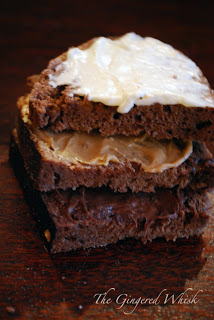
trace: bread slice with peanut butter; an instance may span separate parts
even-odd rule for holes
[[[133,136],[128,137],[120,136],[103,137],[97,133],[91,133],[72,131],[65,131],[56,133],[48,129],[38,129],[34,127],[29,118],[29,114],[28,99],[19,99],[19,114],[17,122],[17,131],[19,144],[26,168],[33,181],[35,188],[41,191],[48,191],[54,189],[60,188],[64,189],[69,188],[75,189],[80,186],[91,187],[96,187],[107,186],[115,191],[124,192],[131,190],[134,192],[155,192],[155,188],[172,188],[176,186],[181,189],[191,184],[194,189],[203,180],[207,185],[213,183],[211,178],[208,180],[208,176],[214,173],[214,163],[211,154],[204,143],[194,142],[190,140],[184,142],[180,140],[158,140],[145,134],[137,137]]]

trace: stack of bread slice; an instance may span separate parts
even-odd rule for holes
[[[18,114],[15,128],[12,133],[10,156],[14,167],[19,174],[20,182],[29,195],[38,194],[34,203],[49,250],[55,252],[106,245],[130,237],[140,239],[145,243],[159,237],[169,240],[201,234],[210,217],[210,208],[207,193],[214,185],[214,161],[210,147],[214,131],[214,95],[201,71],[192,61],[170,46],[151,38],[142,38],[133,33],[114,39],[96,38],[76,48],[72,48],[49,63],[47,68],[39,75],[28,78],[28,93],[18,100]],[[24,173],[20,175],[21,165],[24,169]]]

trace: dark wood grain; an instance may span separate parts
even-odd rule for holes
[[[214,319],[213,293],[214,289],[214,224],[212,220],[202,237],[195,237],[191,239],[168,243],[161,239],[145,245],[138,241],[128,240],[106,247],[57,255],[48,255],[40,238],[37,226],[24,199],[20,188],[8,161],[8,151],[9,135],[13,125],[17,97],[25,92],[25,78],[29,75],[40,72],[47,64],[49,60],[64,51],[71,45],[76,45],[98,35],[119,35],[132,30],[143,36],[152,36],[175,46],[197,62],[214,88],[214,25],[213,12],[214,6],[212,1],[195,2],[163,1],[112,1],[65,1],[5,1],[1,4],[0,21],[1,42],[0,103],[0,206],[1,210],[0,221],[0,319],[156,319]],[[163,295],[159,305],[139,305],[129,316],[123,313],[133,311],[133,306],[127,305],[119,310],[115,300],[119,294],[125,293],[134,298],[155,298],[163,289],[167,289],[167,293],[177,296],[188,288],[193,288],[188,294],[192,296],[200,290],[197,304],[164,303]],[[111,288],[116,288],[109,293],[112,302],[108,304],[97,303],[94,294],[105,292]]]

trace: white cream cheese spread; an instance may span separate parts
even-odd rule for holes
[[[201,71],[194,62],[178,51],[171,46],[153,38],[148,37],[144,38],[134,33],[128,33],[121,37],[114,40],[102,37],[96,38],[88,47],[83,49],[76,47],[68,50],[66,60],[57,66],[55,75],[49,74],[49,82],[51,86],[55,87],[63,85],[70,85],[69,96],[76,94],[82,96],[87,96],[88,100],[96,102],[101,102],[108,106],[118,106],[117,112],[126,113],[135,105],[150,105],[157,103],[168,105],[182,104],[187,107],[191,106],[200,107],[214,107],[214,98],[206,78],[204,78]]]

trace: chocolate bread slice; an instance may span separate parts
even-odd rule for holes
[[[172,163],[172,167],[166,168],[152,172],[148,172],[137,159],[130,160],[126,157],[120,158],[116,162],[113,157],[107,164],[106,160],[99,163],[75,161],[72,151],[72,145],[76,140],[71,140],[71,136],[78,140],[79,135],[74,132],[58,133],[53,133],[46,129],[42,129],[38,130],[33,127],[28,118],[25,102],[24,99],[19,106],[20,110],[17,125],[17,129],[19,146],[26,168],[35,188],[41,191],[47,191],[58,188],[65,189],[70,188],[75,189],[80,186],[91,187],[96,187],[107,186],[115,191],[124,192],[131,190],[134,192],[155,192],[155,188],[172,188],[176,186],[181,190],[188,185],[195,189],[202,186],[207,188],[214,185],[214,163],[211,154],[204,144],[195,142],[193,144],[193,151],[184,156],[182,155],[188,147],[189,143],[177,141],[173,145],[169,145],[169,154],[174,153],[173,148],[176,148],[176,156],[182,157],[182,163]],[[90,150],[90,145],[91,135],[87,134],[79,141],[78,151],[86,152],[87,157]],[[146,154],[140,153],[140,157],[146,157],[147,163],[151,158],[155,164],[153,149],[151,155],[146,149]],[[99,147],[100,140],[105,139],[98,135],[95,146],[91,148],[93,154]],[[126,143],[127,137],[118,143]],[[163,141],[166,145],[173,142]],[[141,144],[137,148],[138,153],[142,145]],[[134,151],[131,144],[131,156]],[[115,149],[121,148],[117,143]],[[155,153],[159,156],[159,152],[155,149]],[[159,142],[154,147],[159,148]],[[125,144],[125,151],[129,145]],[[161,155],[163,150],[159,150]]]
[[[34,214],[40,222],[40,228],[45,239],[47,246],[52,253],[67,251],[74,249],[85,248],[106,245],[110,243],[116,242],[120,239],[131,237],[142,240],[143,242],[150,241],[158,237],[163,237],[169,240],[175,240],[179,237],[188,237],[194,235],[200,235],[209,220],[209,202],[205,190],[194,192],[189,189],[179,190],[175,188],[171,190],[167,189],[160,189],[155,193],[146,193],[140,192],[136,194],[129,192],[125,194],[119,193],[115,193],[107,188],[80,188],[75,191],[68,189],[64,191],[60,189],[45,193],[37,192],[32,186],[29,176],[24,167],[22,158],[18,146],[15,130],[12,135],[10,147],[10,159],[28,201],[30,201],[34,208]]]
[[[68,52],[51,61],[46,69],[41,73],[40,77],[34,85],[29,98],[30,118],[34,126],[38,128],[49,128],[55,131],[72,130],[89,132],[96,130],[105,136],[109,135],[122,134],[127,136],[132,135],[138,135],[146,133],[159,139],[169,139],[176,138],[185,140],[190,139],[200,141],[206,141],[213,140],[214,128],[214,94],[201,71],[194,66],[196,74],[191,75],[191,70],[184,70],[190,78],[195,79],[198,86],[204,87],[205,97],[209,102],[209,106],[200,107],[197,102],[187,105],[180,103],[173,104],[171,103],[164,104],[159,102],[155,102],[148,105],[144,104],[142,105],[138,104],[133,106],[129,112],[122,113],[118,111],[118,106],[110,106],[100,102],[94,102],[89,99],[87,95],[71,94],[72,86],[67,84],[61,85],[54,87],[50,84],[52,79],[58,75],[69,54]],[[178,81],[179,77],[174,69],[171,81],[168,86],[169,87]],[[92,45],[95,39],[80,47],[83,51]],[[179,53],[177,70],[179,70],[181,58],[184,56]],[[158,68],[161,63],[161,59],[158,60],[157,67],[152,73],[158,72]],[[187,91],[191,89],[191,83],[187,83]],[[167,63],[166,68],[169,68],[171,62]],[[174,50],[172,54],[178,54],[178,51]],[[190,59],[187,64],[194,64]],[[99,83],[99,78],[97,75],[97,80]],[[178,95],[180,94],[178,89]]]
[[[153,194],[144,193],[132,194],[134,193],[122,194],[100,189],[82,189],[75,191],[70,190],[64,191],[58,190],[43,194],[42,198],[56,229],[50,228],[45,229],[45,234],[50,244],[52,252],[68,251],[72,249],[85,248],[106,245],[128,237],[133,237],[137,239],[141,239],[144,243],[152,240],[158,237],[163,237],[169,240],[197,235],[201,234],[209,219],[208,205],[208,200],[205,193],[201,194],[186,191],[160,190]]]

